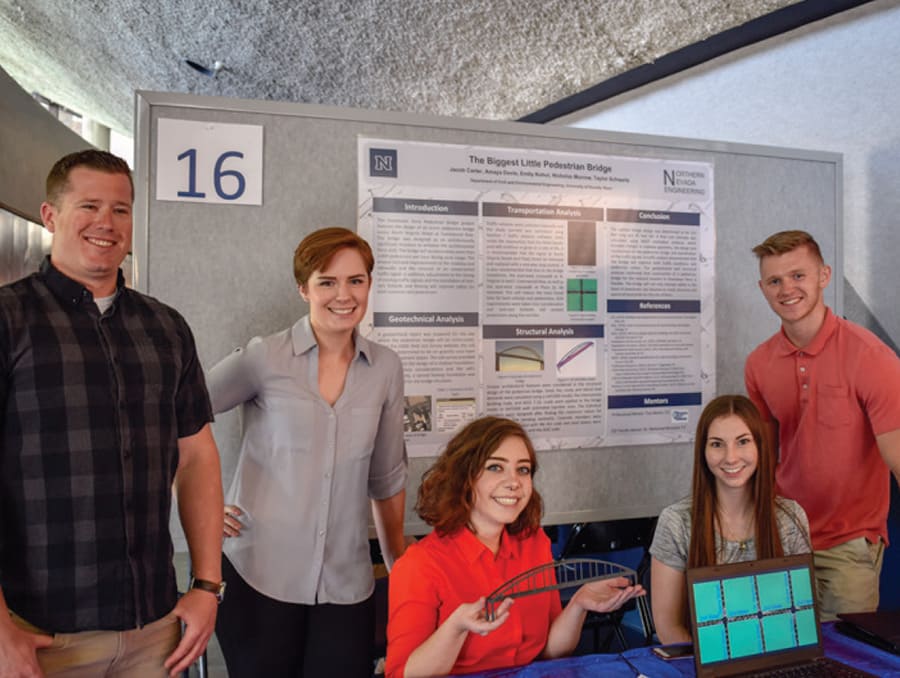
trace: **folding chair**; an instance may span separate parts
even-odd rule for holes
[[[655,631],[649,604],[649,580],[650,560],[649,549],[657,519],[653,517],[602,522],[576,523],[560,552],[560,559],[575,557],[592,557],[615,561],[611,554],[637,548],[643,549],[636,569],[639,581],[648,591],[647,595],[631,600],[618,610],[610,613],[589,613],[583,628],[593,631],[593,652],[608,651],[614,637],[623,651],[629,648],[622,622],[626,612],[637,609],[645,646],[653,644]],[[610,631],[602,644],[600,633],[605,627]]]

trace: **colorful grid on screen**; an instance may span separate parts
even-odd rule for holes
[[[697,643],[702,664],[754,656],[777,651],[818,644],[818,638],[810,576],[807,567],[693,583],[694,610],[697,627]]]

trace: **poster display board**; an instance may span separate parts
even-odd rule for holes
[[[801,227],[815,234],[836,281],[825,291],[826,303],[841,313],[841,158],[838,154],[697,140],[617,134],[560,127],[140,91],[137,96],[134,259],[135,287],[180,310],[192,328],[203,368],[209,368],[238,347],[293,325],[307,310],[293,278],[293,250],[307,233],[329,224],[365,229],[376,255],[371,312],[361,331],[396,348],[405,361],[410,464],[405,521],[410,535],[427,531],[413,509],[419,482],[451,429],[480,412],[506,414],[524,421],[540,447],[535,485],[544,499],[546,524],[652,516],[688,492],[693,456],[690,438],[699,405],[676,400],[743,391],[743,361],[752,348],[776,331],[779,323],[757,288],[758,268],[750,249],[776,230]],[[213,429],[221,453],[224,483],[230,485],[240,443],[241,412],[217,414]]]
[[[495,147],[359,138],[359,232],[373,244],[378,264],[368,311],[373,338],[399,352],[405,368],[407,441],[411,455],[433,456],[461,424],[485,414],[510,417],[524,424],[539,450],[690,441],[701,406],[715,394],[715,231],[712,164]]]

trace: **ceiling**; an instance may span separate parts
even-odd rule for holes
[[[139,89],[496,119],[516,119],[668,54],[796,2],[796,0],[337,0],[207,0],[203,3],[172,0],[0,0],[0,66],[24,87],[124,133],[132,134],[134,90]],[[184,64],[186,58],[210,67],[218,60],[225,66],[214,78],[201,74]]]

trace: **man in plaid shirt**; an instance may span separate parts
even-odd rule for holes
[[[40,271],[0,289],[0,676],[164,676],[185,669],[202,653],[213,630],[221,589],[220,554],[223,508],[218,453],[210,431],[211,410],[191,331],[177,311],[125,287],[119,266],[131,248],[133,185],[127,164],[109,153],[91,150],[65,156],[51,169],[40,216],[55,238]],[[173,483],[196,577],[189,592],[177,599],[169,523]]]

